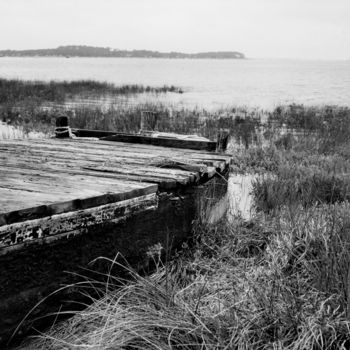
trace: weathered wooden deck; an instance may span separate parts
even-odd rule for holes
[[[10,140],[0,142],[0,254],[13,246],[29,243],[35,239],[48,239],[63,232],[63,228],[53,228],[48,232],[36,225],[31,231],[25,221],[43,218],[64,213],[106,205],[149,195],[197,183],[202,180],[211,178],[217,172],[221,172],[227,167],[230,157],[202,151],[171,148],[147,145],[84,139],[46,139],[44,140]],[[72,232],[79,227],[71,227]]]
[[[166,147],[126,142],[114,142],[118,137],[113,136],[110,141],[91,138],[24,140],[0,140],[0,315],[0,345],[2,335],[6,337],[24,316],[41,298],[46,296],[63,284],[72,283],[72,275],[68,276],[65,271],[77,271],[78,266],[87,266],[89,262],[99,256],[113,257],[118,251],[127,257],[138,256],[145,253],[149,246],[158,242],[177,244],[187,237],[195,214],[196,194],[202,184],[226,170],[230,161],[230,156],[204,150],[213,147],[213,143],[194,141],[194,149],[168,147],[173,143],[165,140]],[[49,310],[42,304],[39,313],[44,314]],[[184,141],[189,147],[192,142]]]

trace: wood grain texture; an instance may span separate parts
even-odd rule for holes
[[[73,134],[79,137],[92,137],[99,138],[102,140],[118,142],[124,142],[138,144],[154,145],[159,146],[180,148],[189,149],[200,150],[215,151],[218,143],[211,141],[206,141],[194,139],[182,139],[163,137],[162,136],[156,137],[152,137],[143,135],[120,133],[115,132],[94,130],[76,129],[72,129]]]
[[[0,140],[0,226],[36,219],[66,212],[85,209],[149,194],[195,184],[203,178],[209,178],[224,170],[229,163],[231,157],[205,151],[148,145],[85,139],[42,139],[38,140]]]
[[[102,140],[118,142],[126,142],[133,143],[154,145],[159,146],[180,148],[200,150],[215,151],[216,147],[216,142],[208,141],[186,140],[173,139],[169,138],[155,137],[151,137],[135,135],[131,135],[115,134],[115,135],[103,137]]]
[[[146,195],[121,201],[93,207],[88,209],[72,211],[66,213],[53,215],[38,219],[30,220],[23,222],[6,225],[0,227],[0,255],[6,254],[14,250],[20,249],[31,244],[38,244],[49,243],[55,240],[83,234],[90,226],[95,226],[108,223],[116,223],[140,212],[157,209],[158,199],[156,193]]]

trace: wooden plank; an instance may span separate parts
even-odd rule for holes
[[[40,163],[37,169],[33,170],[25,167],[18,168],[4,167],[0,168],[0,187],[12,188],[17,189],[34,192],[47,192],[49,188],[54,193],[65,195],[65,194],[74,193],[81,196],[86,197],[90,195],[98,195],[104,193],[113,193],[136,188],[143,187],[147,184],[139,185],[137,183],[125,181],[120,181],[116,179],[106,179],[96,178],[92,176],[84,175],[77,175],[53,173],[43,167],[39,170]]]
[[[80,210],[91,208],[104,203],[115,203],[127,198],[133,198],[143,193],[147,193],[147,191],[137,190],[132,190],[127,192],[115,194],[106,194],[98,196],[80,199],[81,198],[75,198],[71,200],[66,200],[66,198],[61,198],[56,195],[45,194],[44,196],[39,194],[16,190],[1,189],[2,198],[8,202],[8,206],[4,208],[5,212],[0,213],[0,226],[6,225],[17,222],[50,216],[54,214]]]
[[[67,174],[57,173],[48,173],[39,175],[29,169],[5,168],[0,168],[0,225],[56,214],[74,210],[80,210],[103,204],[119,201],[151,193],[155,193],[159,188],[156,184],[128,181],[124,179],[103,178],[88,176],[84,174],[76,177]]]
[[[11,149],[7,149],[6,152],[2,152],[4,155],[12,153],[16,153],[17,156],[23,155],[27,157],[32,155],[39,156],[44,160],[52,158],[58,159],[59,158],[67,160],[77,160],[84,159],[96,162],[100,161],[103,162],[107,161],[110,162],[113,160],[120,162],[160,166],[162,166],[162,163],[167,164],[173,163],[175,168],[183,168],[192,171],[204,171],[206,170],[200,168],[206,165],[202,163],[197,159],[194,165],[190,158],[188,161],[183,154],[166,154],[162,153],[158,154],[154,154],[152,150],[145,153],[132,153],[122,150],[117,151],[117,150],[110,149],[108,153],[105,151],[97,151],[93,153],[89,150],[86,150],[82,147],[74,149],[70,148],[64,148],[51,150],[32,147],[31,148],[18,146]]]
[[[73,134],[77,136],[78,137],[87,137],[98,138],[115,135],[116,133],[117,132],[110,131],[94,130],[84,129],[80,129],[72,128],[71,130]]]
[[[56,167],[51,165],[48,169],[51,173],[63,174],[64,173],[82,175],[86,175],[93,176],[97,178],[108,178],[120,180],[140,182],[140,180],[145,183],[153,183],[158,185],[159,189],[167,190],[176,188],[177,186],[176,180],[172,178],[167,178],[155,175],[147,175],[143,174],[142,176],[130,174],[117,173],[94,170],[89,171],[88,169],[79,169],[58,166]],[[27,163],[26,168],[29,169],[37,170],[37,167]],[[13,167],[18,170],[18,164],[7,164],[7,167]]]
[[[42,152],[27,153],[17,152],[8,152],[5,154],[0,154],[0,162],[5,165],[18,163],[22,167],[29,163],[36,164],[38,168],[46,166],[45,167],[56,164],[57,165],[77,168],[98,166],[121,167],[127,167],[131,169],[143,169],[147,172],[153,172],[157,174],[160,174],[176,176],[191,176],[192,173],[205,173],[207,166],[204,164],[190,164],[174,160],[165,159],[161,158],[157,158],[147,162],[135,161],[132,159],[115,158],[111,157],[107,159],[98,157],[78,157],[73,156],[69,158],[64,154],[57,152],[49,156],[43,156]]]
[[[194,170],[205,172],[205,170],[200,167],[205,167],[205,165],[214,166],[220,171],[224,170],[230,160],[230,157],[214,157],[210,153],[209,155],[203,154],[200,158],[198,155],[192,156],[184,155],[186,158],[185,163],[178,158],[174,157],[164,157],[164,153],[161,157],[152,158],[152,153],[142,154],[140,158],[139,155],[129,154],[129,157],[125,157],[124,150],[117,154],[117,152],[106,154],[106,152],[102,152],[98,154],[92,154],[88,152],[83,153],[79,153],[84,147],[75,150],[71,149],[63,149],[47,151],[46,150],[36,149],[31,147],[30,150],[24,148],[20,151],[16,147],[9,152],[15,152],[17,156],[24,156],[27,158],[29,155],[33,160],[33,156],[40,157],[37,161],[45,161],[53,159],[67,162],[81,161],[99,163],[103,163],[107,162],[109,166],[120,166],[120,164],[136,164],[150,166],[164,167],[163,162],[165,167],[174,168],[182,167],[184,168],[189,167],[188,162],[196,163],[190,166],[192,166]],[[171,162],[175,166],[170,166]],[[119,154],[124,157],[120,158]],[[71,155],[67,158],[67,154]]]
[[[158,205],[158,198],[155,192],[147,195],[129,199],[83,210],[54,215],[38,219],[28,220],[24,222],[7,225],[0,227],[0,255],[6,254],[14,250],[21,249],[26,245],[47,243],[73,235],[81,235],[91,226],[97,225],[108,222],[116,223],[139,212],[156,209]]]
[[[91,161],[69,160],[62,159],[50,161],[46,160],[42,161],[40,157],[35,157],[31,156],[30,158],[26,157],[26,159],[20,158],[15,160],[11,158],[7,160],[6,165],[7,166],[19,167],[23,169],[36,169],[41,172],[45,172],[55,170],[56,172],[72,174],[72,173],[84,175],[84,170],[90,170],[90,173],[86,171],[86,175],[94,176],[94,175],[91,171],[104,171],[104,169],[109,172],[114,169],[114,174],[123,174],[132,176],[133,180],[145,182],[151,181],[159,183],[162,188],[164,180],[167,188],[170,181],[174,182],[174,187],[177,184],[185,184],[192,183],[198,180],[201,175],[197,172],[191,171],[193,172],[177,169],[167,168],[130,164],[121,164],[113,161],[109,163],[101,162],[96,163]],[[80,170],[77,173],[76,169]]]
[[[106,166],[119,168],[122,167],[127,167],[135,169],[143,168],[146,171],[164,175],[169,174],[181,176],[187,176],[191,177],[194,172],[198,174],[207,172],[207,164],[200,163],[197,159],[197,164],[194,162],[190,164],[175,158],[172,160],[164,158],[158,158],[150,159],[146,161],[138,158],[119,158],[111,156],[100,157],[98,156],[84,156],[74,155],[69,157],[65,154],[61,154],[60,152],[54,152],[49,155],[39,151],[29,152],[14,151],[4,154],[0,154],[0,162],[7,165],[18,163],[18,164],[29,163],[35,164],[39,167],[44,164],[49,167],[52,165],[61,166],[64,168],[69,167],[76,168],[100,166]],[[209,163],[212,165],[213,161]]]
[[[202,177],[209,178],[224,170],[230,162],[230,156],[203,151],[163,147],[145,144],[117,143],[106,141],[96,141],[67,139],[45,139],[43,140],[6,140],[0,142],[0,187],[0,224],[36,217],[85,208],[113,200],[118,200],[117,192],[123,198],[123,193],[132,192],[133,188],[126,187],[128,182],[141,183],[145,188],[154,184],[160,185],[153,188],[155,192],[158,188],[168,189],[197,182]]]
[[[53,155],[58,152],[68,154],[66,153],[88,156],[97,156],[106,158],[107,155],[122,158],[126,161],[129,160],[148,161],[154,158],[157,159],[175,159],[179,161],[202,163],[217,161],[223,162],[229,165],[231,157],[230,156],[202,153],[195,153],[184,150],[181,153],[179,149],[175,149],[170,152],[164,152],[164,148],[157,147],[153,146],[150,148],[143,150],[139,148],[131,149],[131,147],[122,148],[122,145],[118,144],[118,148],[113,149],[111,146],[106,148],[101,144],[98,148],[92,147],[96,144],[88,145],[84,144],[69,144],[64,147],[55,147],[55,145],[42,145],[38,146],[34,145],[30,146],[30,152],[39,152],[45,155]],[[13,145],[12,151],[21,150],[28,153],[27,145]],[[11,149],[6,149],[7,152],[11,152]],[[83,149],[87,147],[89,149]]]
[[[190,182],[197,180],[200,172],[205,173],[206,171],[206,164],[190,164],[177,160],[170,160],[164,157],[152,159],[150,162],[148,157],[146,164],[142,159],[115,158],[110,156],[106,156],[106,152],[101,156],[92,155],[87,156],[83,155],[83,161],[81,155],[73,151],[69,152],[70,157],[67,157],[67,152],[57,152],[36,150],[31,148],[31,150],[23,149],[19,152],[18,148],[13,150],[10,152],[15,152],[17,157],[25,157],[27,163],[28,158],[36,163],[36,164],[45,163],[49,166],[52,164],[51,159],[55,159],[55,162],[61,160],[61,165],[77,165],[77,167],[88,167],[91,168],[104,166],[107,157],[108,159],[107,164],[109,168],[114,166],[118,168],[125,167],[136,170],[135,175],[138,173],[140,176],[145,174],[149,175],[153,172],[155,176],[166,178],[173,177],[180,184],[182,184],[184,180],[183,176],[187,176]],[[135,164],[141,165],[143,169],[134,167]],[[13,163],[13,159],[10,158],[8,161]],[[178,169],[184,169],[188,171],[187,173],[184,171]],[[8,151],[5,155],[9,155]],[[145,156],[149,157],[149,153]],[[132,175],[132,172],[127,172]],[[177,169],[175,173],[174,169]],[[139,180],[143,180],[143,177]],[[97,165],[92,165],[93,163]]]
[[[145,176],[149,178],[158,174],[154,171],[153,167],[149,173],[146,169],[138,168],[139,169],[133,168],[121,168],[106,166],[102,166],[100,167],[87,167],[83,169],[85,169],[98,172],[129,175],[132,176],[136,176],[140,179],[143,179]],[[176,174],[172,175],[170,171],[168,174],[159,174],[158,177],[159,178],[171,180],[175,183],[175,187],[187,185],[194,182],[200,177],[195,173],[191,174],[190,172],[183,176]]]
[[[160,137],[152,137],[141,135],[111,132],[107,131],[92,130],[76,129],[72,129],[72,133],[79,137],[97,137],[103,140],[107,141],[122,142],[142,144],[147,144],[166,147],[170,147],[201,150],[215,151],[216,147],[216,142],[210,141],[194,140],[188,139],[190,140],[179,139]]]
[[[28,156],[33,157],[40,157],[39,160],[46,161],[53,159],[60,159],[66,162],[78,161],[83,160],[97,163],[100,162],[106,162],[111,163],[113,162],[129,164],[144,164],[147,166],[167,167],[172,169],[177,168],[181,168],[193,171],[205,172],[205,165],[214,166],[219,169],[223,170],[229,163],[230,159],[229,157],[221,158],[209,156],[205,155],[201,158],[197,156],[181,156],[173,155],[173,157],[158,156],[154,157],[151,153],[139,155],[130,154],[127,158],[122,150],[120,153],[115,152],[106,154],[106,152],[98,154],[85,153],[81,154],[74,150],[60,150],[52,151],[33,149],[28,150],[16,148],[1,154],[0,157],[7,157],[12,153],[16,153],[17,157],[23,156],[27,158]]]
[[[22,146],[30,145],[31,148],[51,148],[52,151],[60,151],[65,152],[74,151],[79,153],[83,148],[85,154],[105,154],[105,151],[112,152],[116,155],[126,154],[129,156],[152,158],[152,156],[175,157],[204,159],[223,160],[228,164],[230,160],[231,156],[227,155],[211,153],[200,151],[180,149],[173,148],[169,149],[161,147],[146,145],[139,145],[122,143],[118,143],[118,147],[113,147],[110,142],[104,142],[100,141],[96,142],[91,142],[84,140],[75,141],[74,139],[67,141],[58,142],[54,139],[48,139],[44,141],[46,142],[34,140],[26,145],[22,141]],[[11,143],[15,147],[21,146],[21,144],[13,144],[13,141],[6,145],[11,147]]]
[[[179,148],[200,150],[215,151],[216,147],[216,142],[206,141],[186,140],[174,139],[158,137],[157,138],[153,137],[141,136],[137,135],[115,134],[116,135],[102,137],[101,140],[117,142],[124,142],[142,144],[146,144],[158,146]]]

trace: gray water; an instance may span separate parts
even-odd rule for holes
[[[310,105],[336,104],[350,106],[350,61],[314,61],[292,60],[219,60],[207,59],[201,60],[177,59],[93,58],[34,57],[28,58],[0,57],[0,77],[33,80],[68,80],[91,79],[119,84],[140,84],[153,86],[174,85],[181,87],[185,90],[184,94],[170,94],[151,97],[158,101],[187,106],[198,106],[208,108],[215,108],[236,105],[242,105],[253,107],[272,108],[278,104],[295,102]],[[150,96],[145,95],[139,99],[145,98],[150,101]]]

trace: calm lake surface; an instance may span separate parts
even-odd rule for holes
[[[260,60],[256,59],[238,60],[225,60],[153,59],[117,58],[60,58],[56,57],[18,58],[0,57],[0,77],[33,80],[66,80],[89,79],[114,83],[118,85],[127,84],[140,84],[153,86],[174,85],[184,88],[185,94],[168,94],[168,96],[156,96],[157,100],[192,107],[196,106],[208,108],[214,108],[237,105],[243,105],[255,107],[271,108],[279,104],[295,102],[310,105],[336,104],[350,106],[350,61],[313,61],[291,60]]]

